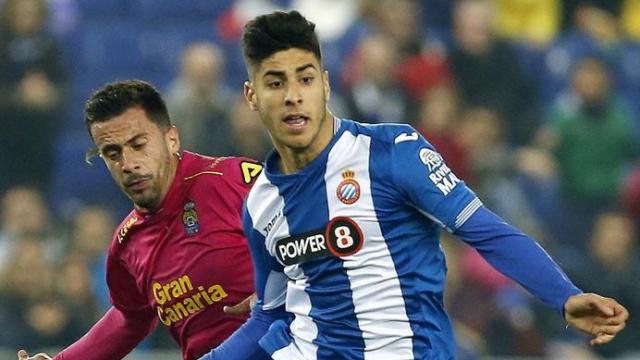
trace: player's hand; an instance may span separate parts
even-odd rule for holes
[[[29,357],[28,353],[24,350],[19,350],[17,354],[18,360],[52,360],[52,358],[46,354],[44,353],[39,353],[31,357]]]
[[[242,315],[250,312],[254,308],[257,301],[257,297],[256,293],[254,293],[248,297],[241,302],[235,305],[231,306],[225,306],[223,309],[224,313],[232,315]]]
[[[608,298],[592,293],[570,296],[564,305],[565,317],[569,324],[579,330],[592,336],[590,343],[592,345],[601,345],[610,342],[626,325],[626,321],[629,316],[627,309],[612,298]]]

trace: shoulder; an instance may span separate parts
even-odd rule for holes
[[[113,234],[111,243],[108,252],[108,257],[118,257],[123,248],[125,248],[130,241],[128,241],[132,234],[131,230],[141,222],[141,218],[135,211],[131,211],[121,222],[116,228]]]
[[[367,124],[361,123],[351,120],[346,119],[341,121],[345,128],[345,132],[349,132],[355,135],[361,134],[370,137],[375,140],[392,144],[412,139],[417,140],[419,136],[418,130],[407,124],[394,123],[372,124]]]
[[[216,178],[222,178],[223,182],[232,183],[239,183],[249,185],[253,183],[262,170],[262,166],[258,161],[244,157],[212,157],[188,152],[184,151],[184,160],[189,161],[187,171],[185,172],[184,181],[191,181],[195,183],[206,182]]]

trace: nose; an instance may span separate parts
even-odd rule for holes
[[[122,152],[122,157],[123,171],[126,173],[130,173],[140,168],[139,162],[136,156],[135,157],[135,152],[127,147],[125,147]]]
[[[300,85],[295,81],[290,81],[288,83],[285,95],[285,105],[291,106],[302,103],[302,97]]]

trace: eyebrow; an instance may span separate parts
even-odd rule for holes
[[[263,78],[269,76],[283,77],[285,75],[285,71],[277,70],[269,70],[264,73]],[[312,68],[317,70],[315,66],[312,63],[308,63],[300,66],[295,69],[295,72],[298,73],[303,71],[309,68]]]
[[[112,150],[120,150],[123,146],[123,145],[117,144],[108,144],[103,147],[99,149],[99,153],[105,153]],[[140,138],[145,136],[148,134],[146,133],[142,133],[134,136],[125,142],[124,145],[130,144],[134,142]]]

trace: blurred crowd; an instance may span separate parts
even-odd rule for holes
[[[449,278],[446,301],[456,328],[460,359],[474,359],[487,355],[582,359],[640,357],[640,322],[634,319],[640,312],[640,254],[637,229],[640,219],[640,0],[218,0],[2,0],[0,11],[0,341],[0,347],[59,348],[81,336],[109,306],[103,260],[114,227],[131,205],[113,184],[100,160],[85,162],[84,154],[92,145],[83,123],[82,107],[91,90],[113,80],[138,77],[156,84],[165,96],[173,120],[180,130],[183,148],[211,155],[243,155],[262,160],[269,150],[269,139],[241,96],[245,76],[239,42],[243,23],[257,14],[279,9],[298,9],[317,24],[332,85],[330,106],[336,115],[368,123],[399,122],[412,124],[438,149],[459,178],[464,179],[491,209],[538,240],[581,289],[615,297],[632,312],[627,328],[611,345],[591,349],[583,336],[565,328],[561,314],[555,314],[515,284],[498,274],[468,246],[445,235],[443,246],[448,258]],[[172,347],[164,331],[144,343],[143,348]]]

